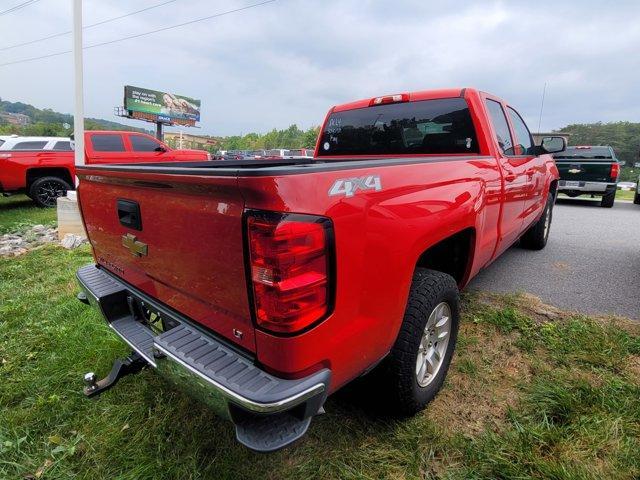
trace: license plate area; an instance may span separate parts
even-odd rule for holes
[[[578,181],[565,181],[565,186],[568,187],[578,187],[580,186],[580,182]]]
[[[134,318],[143,323],[152,330],[156,335],[170,330],[179,325],[178,321],[168,317],[145,301],[129,295],[127,298],[127,302],[129,305],[129,309]]]

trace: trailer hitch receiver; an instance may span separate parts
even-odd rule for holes
[[[140,372],[145,367],[148,365],[147,361],[136,352],[132,352],[129,356],[123,359],[116,359],[110,372],[105,378],[98,380],[94,372],[90,372],[86,373],[83,378],[85,385],[83,392],[85,396],[89,398],[97,396],[114,386],[122,377]]]

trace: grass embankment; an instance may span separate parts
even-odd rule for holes
[[[56,208],[37,208],[31,199],[25,195],[15,195],[8,197],[0,196],[0,235],[25,230],[32,225],[42,224],[48,226],[56,225]]]
[[[635,190],[626,191],[624,190],[618,189],[616,192],[616,199],[619,200],[626,200],[633,201],[634,199],[635,194]]]
[[[336,478],[556,478],[560,479],[637,478],[640,474],[640,326],[622,321],[602,320],[559,313],[536,304],[527,298],[465,295],[458,351],[443,391],[424,413],[407,420],[384,419],[372,413],[376,396],[368,393],[371,385],[353,385],[328,400],[327,414],[315,419],[306,438],[292,448],[270,455],[255,454],[235,443],[232,427],[212,414],[207,408],[172,388],[150,370],[126,379],[96,400],[87,400],[81,395],[82,373],[91,370],[106,375],[114,358],[128,353],[95,312],[75,300],[74,269],[91,260],[87,246],[72,252],[56,246],[48,246],[18,257],[0,261],[0,478],[180,479],[201,478],[231,479]]]

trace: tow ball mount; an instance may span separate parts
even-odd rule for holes
[[[116,359],[110,372],[105,378],[98,380],[94,372],[89,372],[84,375],[84,380],[85,386],[83,390],[84,395],[89,398],[99,395],[114,386],[122,377],[140,372],[144,367],[148,365],[147,361],[136,352],[132,352],[129,356],[123,359]]]

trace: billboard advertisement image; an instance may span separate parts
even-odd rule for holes
[[[125,88],[124,105],[125,109],[131,112],[138,112],[161,116],[161,121],[175,120],[184,120],[199,121],[201,101],[185,96],[126,85]]]

